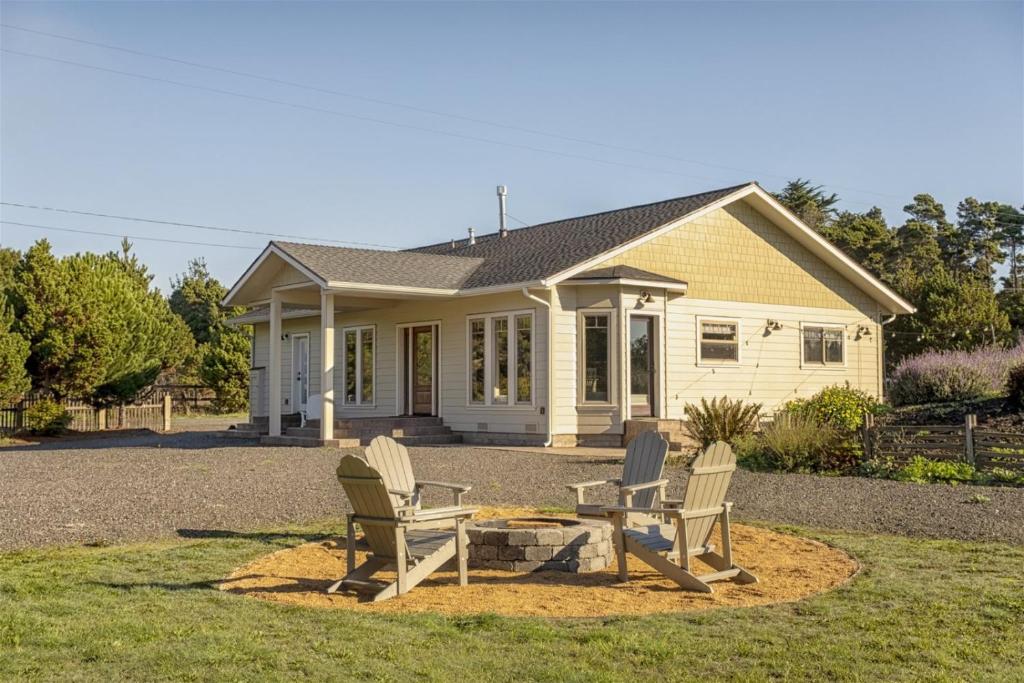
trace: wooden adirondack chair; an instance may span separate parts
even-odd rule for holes
[[[569,485],[569,489],[575,491],[577,496],[576,514],[581,517],[607,519],[604,505],[584,502],[584,491],[588,488],[612,483],[618,487],[618,506],[637,509],[653,508],[656,494],[663,502],[668,480],[661,478],[669,445],[658,432],[648,431],[638,434],[628,445],[621,479],[598,480]],[[627,525],[664,521],[639,512],[629,514]]]
[[[368,593],[371,601],[381,601],[406,593],[454,557],[457,563],[459,586],[467,585],[468,538],[465,529],[465,521],[477,511],[469,508],[450,508],[421,511],[409,506],[396,506],[380,472],[357,456],[349,455],[342,458],[337,470],[338,480],[343,486],[354,512],[347,516],[347,574],[327,589],[328,594],[344,589]],[[361,527],[370,550],[368,560],[356,567],[355,524]],[[398,577],[392,582],[373,580],[373,575],[383,570],[394,570]],[[437,529],[438,521],[454,522],[454,529]]]
[[[693,462],[683,500],[662,500],[662,507],[644,512],[661,512],[670,523],[628,529],[624,520],[632,509],[628,505],[605,508],[613,520],[619,579],[627,582],[626,552],[631,553],[685,589],[712,594],[711,582],[728,579],[741,583],[757,583],[757,577],[732,561],[729,520],[732,503],[723,502],[737,461],[730,446],[723,442],[715,442]],[[691,560],[694,556],[718,571],[699,576],[691,571]],[[722,553],[717,553],[709,541],[716,522],[721,523]]]
[[[460,507],[462,503],[462,495],[471,490],[472,486],[438,481],[416,481],[412,468],[407,448],[390,437],[382,435],[374,438],[364,452],[367,463],[378,471],[384,480],[396,506],[411,506],[418,510],[421,505],[422,488],[429,486],[447,488],[453,492],[453,507]]]

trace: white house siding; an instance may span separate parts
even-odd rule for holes
[[[544,435],[546,427],[546,414],[541,414],[541,408],[546,408],[547,355],[546,346],[547,310],[542,306],[516,292],[506,294],[439,300],[411,300],[384,308],[336,315],[335,391],[340,400],[343,388],[342,375],[343,327],[370,325],[375,327],[375,402],[368,406],[348,406],[338,403],[335,409],[336,417],[393,416],[399,413],[398,393],[401,389],[397,375],[397,342],[401,339],[398,324],[440,322],[438,390],[439,413],[453,430]],[[504,311],[532,311],[534,315],[533,373],[534,379],[534,404],[530,406],[467,406],[467,368],[466,323],[468,315],[506,312]],[[282,320],[282,333],[289,335],[308,333],[310,337],[310,393],[320,393],[319,370],[320,366],[319,317]],[[282,412],[291,412],[291,342],[287,339],[282,344]],[[268,337],[269,325],[261,322],[253,327],[256,336],[254,366],[269,367]]]

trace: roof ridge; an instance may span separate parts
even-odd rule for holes
[[[757,181],[748,181],[736,185],[650,202],[643,203],[581,215],[568,217],[510,229],[508,233],[517,233],[558,223],[584,219],[614,213],[696,198],[705,195],[734,191],[752,185],[757,185]],[[443,246],[451,241],[442,241],[435,243],[408,248],[402,251],[414,251]],[[475,240],[479,241],[499,235],[501,231],[495,231],[476,236]],[[467,238],[454,240],[457,244],[464,242]]]
[[[311,242],[299,242],[287,240],[272,240],[269,242],[287,251],[289,245],[295,246],[320,248],[351,252],[363,252],[377,254],[403,254],[414,253],[414,249],[375,249],[322,244]],[[467,256],[456,254],[439,254],[427,252],[423,252],[419,255],[444,258],[465,259],[483,261],[483,257],[473,256]]]

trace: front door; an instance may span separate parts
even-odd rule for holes
[[[433,326],[412,327],[411,334],[410,366],[411,372],[411,412],[415,415],[434,415],[434,384],[435,367],[434,330]]]
[[[292,399],[294,412],[302,412],[306,410],[309,393],[309,339],[307,335],[297,335],[292,337],[292,371],[293,380]]]
[[[645,417],[654,415],[655,358],[654,335],[654,318],[649,316],[630,316],[629,332],[630,354],[629,362],[630,376],[630,390],[631,416],[636,417]]]

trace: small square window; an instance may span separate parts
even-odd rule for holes
[[[802,327],[803,361],[805,365],[842,365],[844,361],[844,346],[845,342],[844,329],[840,327],[806,326]]]
[[[699,358],[700,362],[725,363],[739,363],[739,336],[738,323],[734,321],[701,321],[700,326]]]

